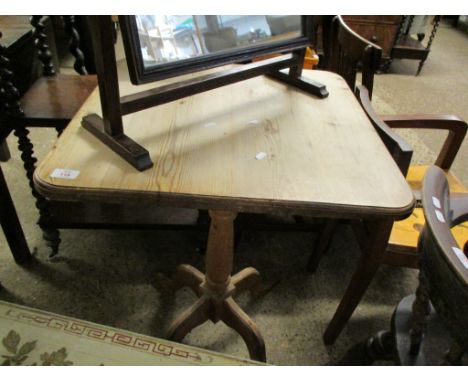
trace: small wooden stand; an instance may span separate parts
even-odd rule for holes
[[[177,289],[184,286],[190,287],[198,296],[198,300],[177,318],[171,325],[168,331],[167,338],[180,343],[191,330],[209,320],[215,323],[222,321],[239,333],[246,343],[251,358],[258,361],[266,362],[266,354],[264,341],[256,325],[244,311],[238,306],[233,297],[241,292],[254,288],[260,284],[260,274],[252,267],[246,268],[235,275],[231,276],[233,260],[234,232],[233,223],[238,213],[229,211],[210,211],[211,222],[206,255],[206,271],[205,275],[192,266],[184,264],[179,266],[174,279]]]
[[[83,118],[82,124],[84,128],[90,132],[119,155],[140,171],[147,169],[153,166],[148,151],[124,134],[121,109],[115,51],[114,49],[112,24],[110,16],[91,16],[91,29],[93,36],[93,46],[102,110],[102,118],[95,114],[89,115]]]
[[[267,74],[276,79],[322,98],[328,97],[328,93],[324,85],[301,77],[306,46],[298,45],[288,50],[293,53],[255,62],[212,74],[202,75],[194,79],[188,80],[126,96],[120,97],[114,45],[114,32],[110,16],[90,16],[90,23],[93,36],[93,48],[95,53],[100,95],[102,110],[102,118],[95,114],[85,116],[82,121],[82,126],[138,170],[142,171],[153,166],[148,151],[124,134],[122,116],[176,100],[185,97],[258,76]],[[308,27],[303,26],[303,34],[312,41],[313,32],[311,27],[312,23],[307,23]],[[279,71],[290,67],[289,74]]]
[[[420,62],[415,76],[419,75],[428,56],[440,21],[440,16],[434,16],[433,25],[429,39],[425,47],[423,44],[424,34],[418,34],[417,39],[411,37],[410,32],[413,21],[415,16],[404,16],[401,18],[400,27],[391,52],[391,58],[408,59],[413,59],[421,61]],[[409,21],[405,29],[404,27],[405,22],[409,17]]]

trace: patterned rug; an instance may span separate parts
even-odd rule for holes
[[[154,366],[169,365],[173,366],[186,365],[216,365],[220,366],[261,365],[255,362],[213,352],[160,339],[92,323],[0,301],[0,337],[2,341],[0,347],[0,366],[71,366],[86,365],[90,366],[119,365],[150,365]]]

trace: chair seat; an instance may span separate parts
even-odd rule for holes
[[[415,208],[411,216],[404,220],[396,222],[393,227],[390,237],[389,244],[394,246],[411,248],[415,253],[419,236],[425,223],[423,208]],[[465,243],[468,241],[468,223],[464,223],[452,228],[452,232],[459,246],[463,248]]]
[[[406,179],[410,186],[413,191],[421,191],[422,187],[422,181],[427,170],[429,166],[423,165],[419,165],[417,166],[410,166]],[[468,192],[468,191],[461,181],[450,171],[444,171],[446,175],[448,180],[449,186],[451,192]]]
[[[57,74],[53,76],[39,78],[22,97],[21,102],[25,116],[25,123],[29,126],[65,127],[74,116],[85,101],[97,85],[97,77],[94,75],[77,75]]]
[[[389,246],[398,246],[398,249],[407,248],[409,252],[416,252],[419,235],[425,223],[424,214],[422,208],[415,208],[411,216],[404,220],[396,222],[393,226],[389,241]],[[422,180],[429,166],[411,166],[408,171],[407,180],[414,193],[419,194],[422,187]],[[458,243],[462,249],[468,238],[468,222],[452,228],[452,231]],[[468,191],[456,176],[449,171],[446,171],[450,192],[464,192],[468,193]]]

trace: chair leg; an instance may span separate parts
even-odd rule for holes
[[[21,125],[15,127],[14,132],[18,139],[18,147],[21,153],[21,159],[23,160],[23,164],[29,183],[33,197],[36,199],[36,207],[38,208],[40,216],[38,224],[43,232],[43,237],[46,242],[46,245],[51,248],[51,252],[50,256],[57,254],[60,242],[60,234],[58,230],[49,226],[52,218],[49,207],[49,203],[46,198],[39,194],[35,189],[33,181],[33,176],[37,160],[34,156],[33,146],[28,136],[29,132],[26,127]]]
[[[307,270],[313,274],[317,269],[320,261],[324,254],[328,249],[333,235],[339,221],[336,219],[328,219],[322,228],[316,240],[314,248],[308,260],[307,266]]]
[[[29,249],[19,220],[2,171],[0,166],[0,222],[6,238],[16,263],[23,264],[29,261],[32,257]]]
[[[422,60],[421,60],[418,66],[417,72],[416,75],[417,76],[419,75],[426,60],[426,59]]]
[[[429,51],[435,37],[436,31],[437,31],[440,20],[440,16],[435,16],[434,18],[432,31],[430,36],[426,47],[427,51]],[[424,59],[420,61],[416,75],[416,77],[420,73],[423,66],[427,58],[427,54]],[[418,38],[419,40],[419,36],[418,34]]]
[[[323,338],[325,344],[329,345],[333,344],[350,318],[363,297],[375,275],[381,263],[381,259],[388,244],[388,240],[393,224],[393,220],[373,220],[366,237],[365,244],[355,270],[333,317],[324,333]]]
[[[394,337],[392,331],[380,331],[366,341],[366,350],[369,358],[374,362],[380,360],[393,360],[394,342]]]
[[[427,278],[422,268],[419,273],[419,284],[416,293],[416,297],[412,307],[412,327],[410,331],[410,355],[416,355],[419,353],[420,348],[427,326],[427,317],[430,312],[430,304]]]
[[[57,137],[60,137],[63,132],[65,129],[65,127],[56,127],[55,129],[57,133]]]
[[[376,334],[364,341],[352,346],[338,362],[329,365],[336,366],[368,366],[373,365],[376,361],[385,360],[393,360],[394,341],[392,331],[380,331]]]

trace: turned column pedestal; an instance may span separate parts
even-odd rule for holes
[[[166,336],[171,340],[179,342],[194,328],[209,320],[215,323],[221,320],[240,334],[246,343],[251,358],[262,362],[266,362],[265,343],[256,325],[234,300],[235,295],[241,292],[259,286],[260,278],[258,271],[252,267],[246,268],[235,275],[231,276],[233,260],[234,236],[234,223],[237,213],[230,211],[210,211],[211,221],[206,256],[206,271],[204,275],[194,267],[184,264],[179,266],[174,277],[177,289],[183,286],[188,286],[198,295],[198,300],[178,317],[171,325]]]

